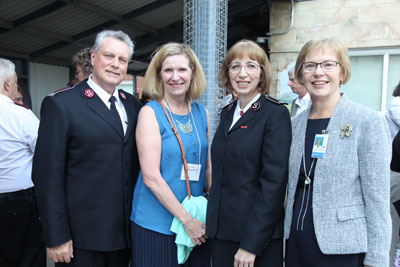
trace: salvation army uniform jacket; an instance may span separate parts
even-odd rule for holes
[[[74,87],[65,89],[46,97],[43,101],[41,109],[41,118],[37,143],[33,161],[33,179],[36,190],[40,215],[44,228],[44,234],[47,247],[52,247],[60,245],[72,239],[75,247],[82,249],[108,251],[129,247],[129,217],[131,209],[132,192],[137,178],[139,167],[135,138],[135,132],[137,121],[137,117],[141,104],[139,100],[133,96],[120,90],[118,95],[124,106],[128,120],[125,136],[117,122],[108,108],[89,86],[85,81]]]
[[[240,242],[240,248],[261,256],[263,250],[268,244],[269,240],[273,238],[283,238],[283,208],[288,172],[288,162],[291,139],[291,124],[288,109],[279,101],[263,94],[244,114],[229,131],[237,101],[222,109],[220,122],[214,138],[211,151],[213,180],[210,192],[207,211],[206,228],[207,235],[217,239]]]

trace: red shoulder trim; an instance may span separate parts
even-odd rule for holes
[[[53,96],[58,93],[68,90],[74,88],[72,87],[64,87],[66,88],[62,88],[55,91],[53,93],[49,94],[49,96]]]
[[[17,102],[15,102],[13,103],[19,106],[23,107],[29,110],[30,110],[30,108],[24,105]]]

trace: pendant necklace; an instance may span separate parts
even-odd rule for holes
[[[193,130],[190,118],[190,113],[189,116],[188,122],[184,123],[179,122],[175,117],[173,112],[168,103],[166,99],[164,98],[165,101],[174,120],[177,124],[178,127],[181,131],[182,132],[186,134],[191,134]]]
[[[174,118],[177,123],[179,128],[183,133],[188,134],[192,133],[192,126],[190,122],[191,122],[189,117],[188,122],[183,124],[179,122],[179,121]]]

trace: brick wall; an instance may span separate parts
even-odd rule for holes
[[[271,86],[271,96],[277,96],[279,88],[279,72],[285,70],[290,63],[296,60],[298,52],[305,43],[310,40],[325,37],[334,37],[343,41],[348,48],[395,47],[400,47],[400,0],[313,0],[315,1],[294,2],[295,8],[293,25],[292,29],[287,33],[283,35],[276,35],[271,37],[270,56],[273,73],[272,75],[273,79]],[[271,31],[281,31],[286,29],[290,23],[290,1],[283,2],[273,2],[272,6],[271,27]]]

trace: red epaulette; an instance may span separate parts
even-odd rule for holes
[[[13,103],[19,106],[23,107],[29,110],[30,110],[30,108],[24,105],[17,102],[15,102]]]
[[[66,88],[62,88],[55,91],[53,93],[49,94],[49,96],[53,96],[61,92],[63,92],[71,89],[74,87],[64,87]]]

